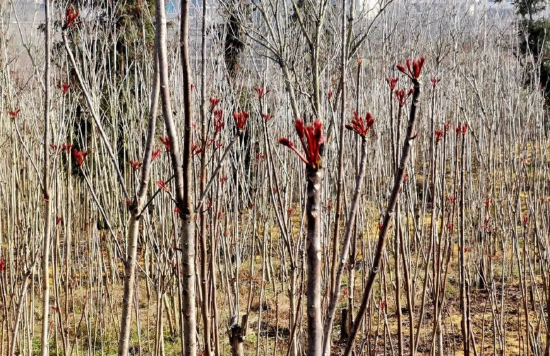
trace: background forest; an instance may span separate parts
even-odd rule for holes
[[[387,355],[550,355],[550,174],[548,104],[550,98],[546,2],[542,0],[490,3],[465,0],[256,0],[125,0],[45,0],[42,4],[20,0],[0,1],[0,355]]]

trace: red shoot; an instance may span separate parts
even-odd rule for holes
[[[386,80],[392,92],[394,91],[397,83],[398,79],[397,77],[391,78],[392,77],[387,77]]]
[[[266,114],[265,113],[261,115],[262,117],[265,121],[269,121],[272,117],[272,115]]]
[[[365,119],[359,116],[355,110],[354,113],[354,118],[350,124],[344,126],[348,129],[354,131],[362,137],[366,137],[368,132],[373,126],[375,121],[370,112],[367,112]]]
[[[440,81],[440,79],[438,78],[431,78],[431,80],[430,80],[432,84],[433,88],[437,87],[436,86]]]
[[[279,140],[279,144],[280,144],[287,147],[291,149],[295,149],[295,147],[293,143],[289,140],[286,138],[280,138]]]
[[[88,152],[87,150],[83,151],[80,151],[76,149],[73,149],[72,153],[75,160],[78,166],[80,166],[83,164],[84,160],[88,154]]]
[[[141,168],[143,164],[143,163],[138,161],[130,160],[129,162],[131,165],[134,171],[135,171]]]
[[[5,260],[3,256],[1,257],[0,258],[0,272],[3,272],[5,269]]]
[[[311,168],[319,168],[321,165],[321,159],[320,155],[321,145],[325,142],[326,138],[322,133],[322,123],[318,120],[316,120],[311,124],[304,126],[304,122],[300,119],[296,119],[295,124],[295,128],[302,144],[302,146],[305,152],[305,155],[299,152],[291,141],[285,138],[280,138],[279,143],[289,148],[297,154],[299,158]]]
[[[61,83],[63,84],[58,84],[57,87],[61,89],[63,93],[63,94],[67,94],[68,91],[70,87],[71,86],[67,83]]]
[[[445,135],[445,131],[441,130],[435,130],[436,143],[437,142],[439,142]]]
[[[234,112],[233,115],[235,122],[235,124],[240,132],[242,132],[246,130],[246,124],[249,117],[249,116],[248,112],[244,111],[240,112]]]
[[[460,124],[459,122],[459,124],[455,129],[456,134],[457,136],[461,134],[465,135],[467,131],[468,126],[467,123]]]
[[[223,120],[223,112],[220,108],[220,110],[215,110],[214,113],[214,135],[218,134],[223,128],[225,124]]]
[[[399,63],[395,66],[398,70],[412,79],[416,79],[420,78],[422,69],[425,61],[425,57],[422,56],[420,59],[416,60],[407,59],[406,62],[406,67]]]
[[[331,91],[330,90],[327,94],[327,98],[330,100],[331,100],[333,96],[333,92]]]
[[[217,105],[219,104],[220,100],[219,98],[210,97],[211,110],[214,110]]]
[[[167,152],[170,151],[171,147],[170,144],[170,140],[168,136],[159,136],[159,139],[163,144],[164,145]]]
[[[151,160],[154,161],[160,157],[161,153],[161,149],[155,149],[154,151],[153,149],[152,156]]]
[[[181,209],[176,206],[174,209],[174,213],[181,214],[182,210],[181,212]],[[175,249],[177,248],[175,247],[174,247]]]
[[[406,105],[406,102],[409,96],[413,93],[413,89],[411,89],[407,92],[405,92],[405,89],[397,89],[399,90],[395,90],[395,94],[398,101],[400,107],[402,107]]]
[[[13,119],[17,118],[17,117],[19,114],[21,110],[22,109],[16,109],[18,110],[11,111],[7,111],[7,112]]]
[[[78,21],[76,21],[79,15],[79,12],[72,9],[73,8],[69,8],[66,10],[65,19],[65,23],[64,27],[65,29],[69,28],[73,28],[80,23],[82,22]]]
[[[261,99],[267,94],[271,91],[269,90],[265,91],[262,87],[258,86],[257,86],[253,89],[255,90],[257,94],[259,99]]]
[[[446,199],[449,203],[454,204],[456,203],[457,199],[456,195],[452,195],[454,196],[447,196]]]
[[[63,151],[69,153],[71,150],[73,145],[68,143],[64,143],[66,144],[62,144],[60,148]]]
[[[157,186],[161,188],[163,190],[167,192],[171,191],[168,189],[170,188],[168,188],[163,180],[161,180],[156,182]]]
[[[63,219],[61,216],[56,216],[56,225],[60,225],[62,223]]]

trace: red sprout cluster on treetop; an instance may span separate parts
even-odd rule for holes
[[[142,162],[133,160],[130,160],[129,162],[133,169],[135,171],[141,168],[143,164]]]
[[[211,110],[214,110],[217,105],[218,105],[221,99],[212,97],[210,97]]]
[[[457,136],[461,134],[465,135],[467,131],[468,127],[468,124],[466,123],[459,124],[461,123],[459,123],[455,130]]]
[[[68,91],[70,87],[71,86],[67,83],[60,83],[62,84],[58,84],[57,87],[61,89],[63,93],[63,94],[67,94]]]
[[[19,109],[10,111],[7,111],[7,113],[13,118],[11,119],[15,119],[19,114],[21,110],[20,107]]]
[[[225,124],[223,120],[223,111],[220,109],[214,111],[214,120],[213,125],[214,123],[214,135],[217,135],[223,128]]]
[[[167,152],[170,151],[171,147],[170,140],[168,136],[159,136],[159,139],[163,144],[164,145]]]
[[[286,146],[295,152],[298,156],[308,167],[316,169],[321,166],[321,159],[320,152],[322,144],[325,142],[326,138],[322,133],[322,124],[317,118],[312,124],[304,125],[304,121],[298,118],[295,122],[295,128],[305,153],[305,155],[298,151],[292,142],[286,138],[279,138],[279,144]]]
[[[420,78],[423,65],[425,61],[425,57],[422,56],[420,59],[416,60],[407,59],[406,62],[406,67],[399,63],[396,65],[397,69],[407,76],[412,79],[416,79]]]
[[[435,133],[436,143],[440,142],[441,140],[445,135],[445,131],[441,130],[435,130]]]
[[[71,8],[67,8],[65,16],[65,22],[64,29],[70,28],[74,28],[74,27],[82,22],[75,20],[79,17],[79,12]]]
[[[84,160],[88,154],[88,151],[86,150],[82,151],[78,150],[75,148],[72,152],[74,158],[78,166],[80,166],[83,164]]]
[[[50,144],[50,147],[55,153],[62,152],[70,153],[73,145],[69,143],[64,143],[60,145]]]
[[[412,88],[407,92],[406,93],[405,89],[399,89],[395,90],[395,94],[400,107],[404,107],[409,96],[413,93],[413,89]]]
[[[391,91],[394,91],[398,80],[398,78],[396,77],[393,78],[389,77],[385,79],[390,87]]]
[[[259,99],[261,99],[267,94],[271,91],[269,90],[265,91],[262,87],[258,86],[257,86],[253,88],[255,90],[257,94]]]
[[[154,161],[160,157],[161,153],[161,149],[160,148],[156,148],[158,149],[153,150],[152,154],[151,161]]]
[[[249,117],[249,116],[248,112],[244,111],[240,112],[234,112],[233,115],[235,122],[235,124],[240,132],[242,132],[246,130],[246,124]]]
[[[357,111],[353,111],[354,119],[352,119],[351,124],[344,125],[346,128],[355,132],[364,138],[365,138],[368,132],[373,126],[375,121],[370,112],[367,112],[365,118],[359,116]]]
[[[160,180],[156,182],[157,186],[166,192],[169,192],[170,191],[166,184],[163,180]]]

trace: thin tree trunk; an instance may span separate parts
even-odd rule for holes
[[[307,199],[306,212],[308,224],[307,251],[308,278],[307,289],[308,348],[307,351],[307,356],[318,356],[322,355],[322,337],[323,335],[321,301],[321,230],[322,226],[321,217],[321,204],[320,200],[321,192],[321,184],[323,177],[323,169],[314,169],[308,166],[307,171]]]
[[[416,127],[417,110],[418,108],[421,89],[420,82],[416,79],[412,79],[414,87],[407,131],[402,150],[400,162],[394,179],[394,183],[379,235],[379,238],[374,258],[372,267],[369,273],[362,299],[358,312],[353,324],[345,351],[343,356],[349,356],[352,351],[355,339],[356,338],[373,289],[375,279],[379,271],[387,240],[387,234],[401,188],[406,166],[409,160],[410,152],[412,148]]]
[[[342,44],[341,53],[341,59],[340,68],[341,74],[340,81],[340,85],[342,89],[341,96],[340,119],[340,135],[339,142],[338,165],[338,180],[334,226],[334,234],[332,254],[331,285],[331,295],[335,294],[337,264],[336,263],[338,255],[339,245],[339,222],[341,214],[342,195],[344,170],[343,163],[344,143],[345,102],[346,98],[345,81],[346,57],[346,46]],[[346,0],[343,0],[342,9],[342,43],[345,44],[346,32],[346,22],[345,18]],[[326,345],[327,341],[325,341],[325,354],[327,349]]]
[[[200,267],[201,279],[200,283],[202,295],[202,305],[201,305],[203,324],[204,344],[205,356],[212,356],[211,347],[211,333],[209,288],[207,264],[208,260],[207,243],[207,233],[205,209],[200,209]],[[206,26],[207,1],[203,0],[202,9],[201,48],[201,105],[200,109],[201,119],[201,138],[204,149],[201,155],[200,192],[201,196],[206,194],[205,190],[206,178],[206,161],[207,129],[205,100],[206,94]]]
[[[128,245],[126,253],[125,273],[123,303],[118,349],[118,356],[124,356],[128,355],[131,324],[131,316],[134,292],[135,276],[135,268],[137,257],[137,249],[141,214],[143,213],[149,180],[152,158],[151,158],[154,136],[156,128],[156,118],[158,110],[158,101],[160,90],[160,75],[158,59],[159,33],[158,35],[158,27],[155,39],[154,68],[154,75],[150,106],[149,123],[147,138],[141,174],[141,180],[138,192],[130,207],[130,218],[128,232]]]
[[[189,53],[189,0],[184,0],[181,7],[180,52],[183,70],[184,116],[184,131],[183,164],[180,164],[178,139],[173,121],[168,92],[168,70],[166,60],[166,45],[165,36],[161,39],[160,54],[161,62],[161,86],[164,82],[163,109],[167,131],[173,148],[170,153],[176,181],[176,200],[180,211],[182,235],[182,257],[183,277],[182,284],[183,298],[182,313],[184,313],[183,340],[185,351],[185,356],[196,356],[195,277],[195,236],[193,216],[193,201],[192,178],[191,131],[192,113]],[[163,34],[166,34],[164,11],[164,0],[159,0],[161,15],[163,19]]]
[[[50,177],[49,166],[50,162],[49,157],[49,147],[50,137],[49,133],[50,127],[49,105],[50,97],[50,23],[49,19],[50,13],[50,0],[45,0],[45,61],[44,84],[45,89],[44,106],[44,114],[43,157],[44,161],[43,170],[43,196],[45,204],[44,221],[44,235],[42,251],[42,282],[43,286],[42,305],[42,325],[41,346],[42,356],[49,356],[49,339],[48,335],[49,325],[49,300],[50,296],[49,267],[51,220],[51,211],[52,205],[50,199],[49,181]]]
[[[351,238],[353,227],[359,204],[360,195],[366,171],[367,147],[365,138],[362,138],[361,160],[359,168],[359,172],[356,178],[356,185],[352,203],[347,222],[341,255],[336,276],[334,287],[334,291],[332,294],[324,331],[324,355],[326,356],[330,355],[330,339],[335,312],[340,293],[340,286],[344,267],[347,263],[348,254],[350,247]],[[353,317],[348,313],[347,318]]]

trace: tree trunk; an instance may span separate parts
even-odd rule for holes
[[[394,179],[394,183],[382,224],[373,262],[365,287],[361,303],[356,317],[352,325],[352,327],[344,355],[349,356],[352,352],[355,339],[357,335],[373,289],[375,279],[379,271],[387,240],[387,234],[401,188],[405,172],[406,165],[408,164],[410,153],[413,144],[414,136],[416,133],[416,121],[421,89],[420,82],[416,79],[412,79],[414,87],[414,91],[412,95],[412,101],[406,135],[398,168]]]
[[[307,261],[308,269],[307,274],[308,278],[307,289],[308,350],[307,348],[307,356],[318,356],[322,355],[322,338],[323,332],[322,321],[321,298],[321,215],[320,192],[323,175],[322,169],[315,169],[308,166],[307,171],[307,199],[306,212],[308,224],[307,249]]]
[[[51,213],[52,205],[50,199],[49,182],[50,178],[49,173],[49,166],[50,162],[49,157],[49,146],[50,138],[49,133],[50,127],[49,123],[50,77],[49,69],[50,65],[50,23],[49,19],[50,7],[50,0],[45,0],[45,61],[44,84],[45,89],[44,108],[44,115],[43,156],[44,160],[43,164],[43,196],[45,205],[44,220],[44,235],[42,251],[42,281],[43,285],[42,306],[42,326],[41,347],[42,355],[45,356],[49,355],[49,339],[48,335],[49,325],[49,300],[50,296],[49,267],[50,242],[51,220]]]
[[[131,317],[134,293],[135,275],[135,268],[137,256],[137,249],[140,223],[140,219],[143,212],[149,179],[152,159],[151,157],[156,126],[156,118],[158,110],[158,101],[160,90],[160,76],[158,58],[159,35],[158,30],[155,39],[154,72],[153,86],[151,96],[148,133],[144,156],[139,190],[135,199],[130,208],[130,218],[128,230],[128,245],[126,253],[123,304],[121,319],[121,326],[119,338],[118,351],[118,356],[124,356],[128,355],[131,324]]]
[[[185,356],[196,356],[196,340],[195,271],[195,234],[193,217],[194,213],[192,204],[193,200],[192,178],[191,125],[191,92],[189,50],[189,0],[183,0],[181,9],[180,48],[183,71],[184,113],[184,131],[183,164],[180,164],[178,140],[172,118],[172,112],[169,100],[163,101],[163,109],[167,129],[171,144],[174,144],[171,154],[172,164],[176,180],[176,200],[181,212],[180,216],[182,220],[181,231],[182,237],[181,241],[183,277],[182,284],[183,298],[182,313],[184,313],[183,322],[183,341],[185,349]],[[166,63],[166,39],[161,44],[161,52]],[[168,70],[167,65],[164,69],[165,85],[168,85]],[[164,7],[162,7],[162,16],[164,17]],[[164,18],[164,33],[166,32]],[[164,5],[163,1],[158,1]]]

